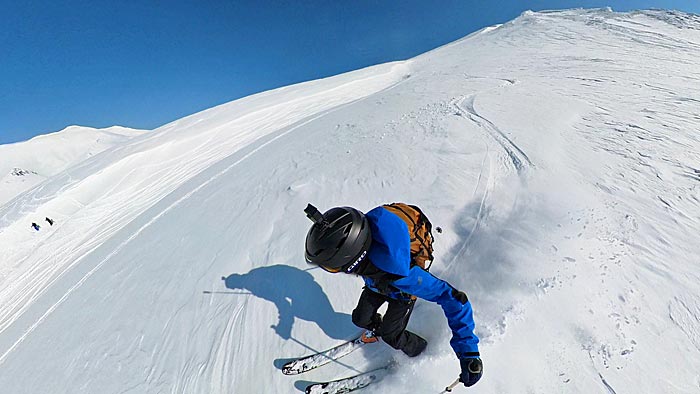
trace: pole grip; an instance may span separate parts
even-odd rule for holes
[[[460,379],[458,377],[458,379],[453,382],[453,383],[446,387],[445,392],[452,392],[453,389],[460,383]]]

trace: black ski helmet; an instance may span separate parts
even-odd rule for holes
[[[314,223],[307,234],[305,245],[305,256],[307,263],[319,266],[325,270],[333,273],[343,271],[347,273],[353,272],[366,256],[372,242],[371,233],[368,221],[364,214],[358,210],[350,207],[339,207],[333,208],[322,214],[310,203],[304,211]]]

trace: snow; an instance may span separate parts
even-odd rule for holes
[[[700,17],[666,10],[616,13],[605,9],[526,13],[513,21],[479,32],[408,61],[391,63],[258,94],[198,113],[146,133],[130,134],[86,160],[84,155],[61,168],[43,155],[85,154],[88,150],[72,143],[34,149],[33,164],[15,164],[6,159],[20,144],[0,146],[0,168],[32,170],[47,178],[0,207],[0,388],[9,393],[296,393],[308,382],[335,379],[376,368],[393,359],[397,365],[387,377],[364,391],[381,393],[440,392],[458,376],[459,365],[449,346],[449,331],[439,306],[419,301],[409,327],[430,341],[425,354],[411,360],[383,344],[367,346],[339,361],[299,376],[283,376],[279,369],[287,359],[327,348],[357,333],[349,316],[360,294],[361,280],[310,268],[303,260],[303,241],[310,223],[302,212],[309,201],[321,209],[347,204],[366,211],[381,203],[403,201],[418,204],[443,232],[437,238],[433,273],[470,294],[486,373],[474,389],[481,393],[699,393],[700,381],[700,288],[697,231],[700,214],[700,90]],[[57,221],[35,233],[28,225],[47,216]]]
[[[61,131],[36,137],[28,141],[4,145],[0,145],[0,205],[5,204],[23,192],[32,188],[48,178],[57,174],[113,146],[122,144],[129,139],[143,134],[145,131],[116,126],[100,129],[78,126],[69,126]]]

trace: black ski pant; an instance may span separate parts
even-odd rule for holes
[[[405,301],[397,300],[365,288],[361,295],[357,306],[352,313],[352,321],[356,326],[374,331],[385,342],[392,347],[403,351],[410,356],[417,355],[425,348],[425,340],[413,333],[405,329],[407,325],[415,303],[415,300]],[[389,305],[383,318],[376,312],[386,301]]]

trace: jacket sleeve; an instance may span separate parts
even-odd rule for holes
[[[449,326],[453,334],[450,344],[459,358],[479,355],[478,345],[479,339],[474,333],[475,324],[473,318],[472,306],[470,302],[463,304],[452,295],[453,287],[446,282],[436,277],[419,267],[415,266],[411,268],[409,275],[393,282],[391,285],[402,291],[431,302],[435,302],[441,306],[448,321]]]

